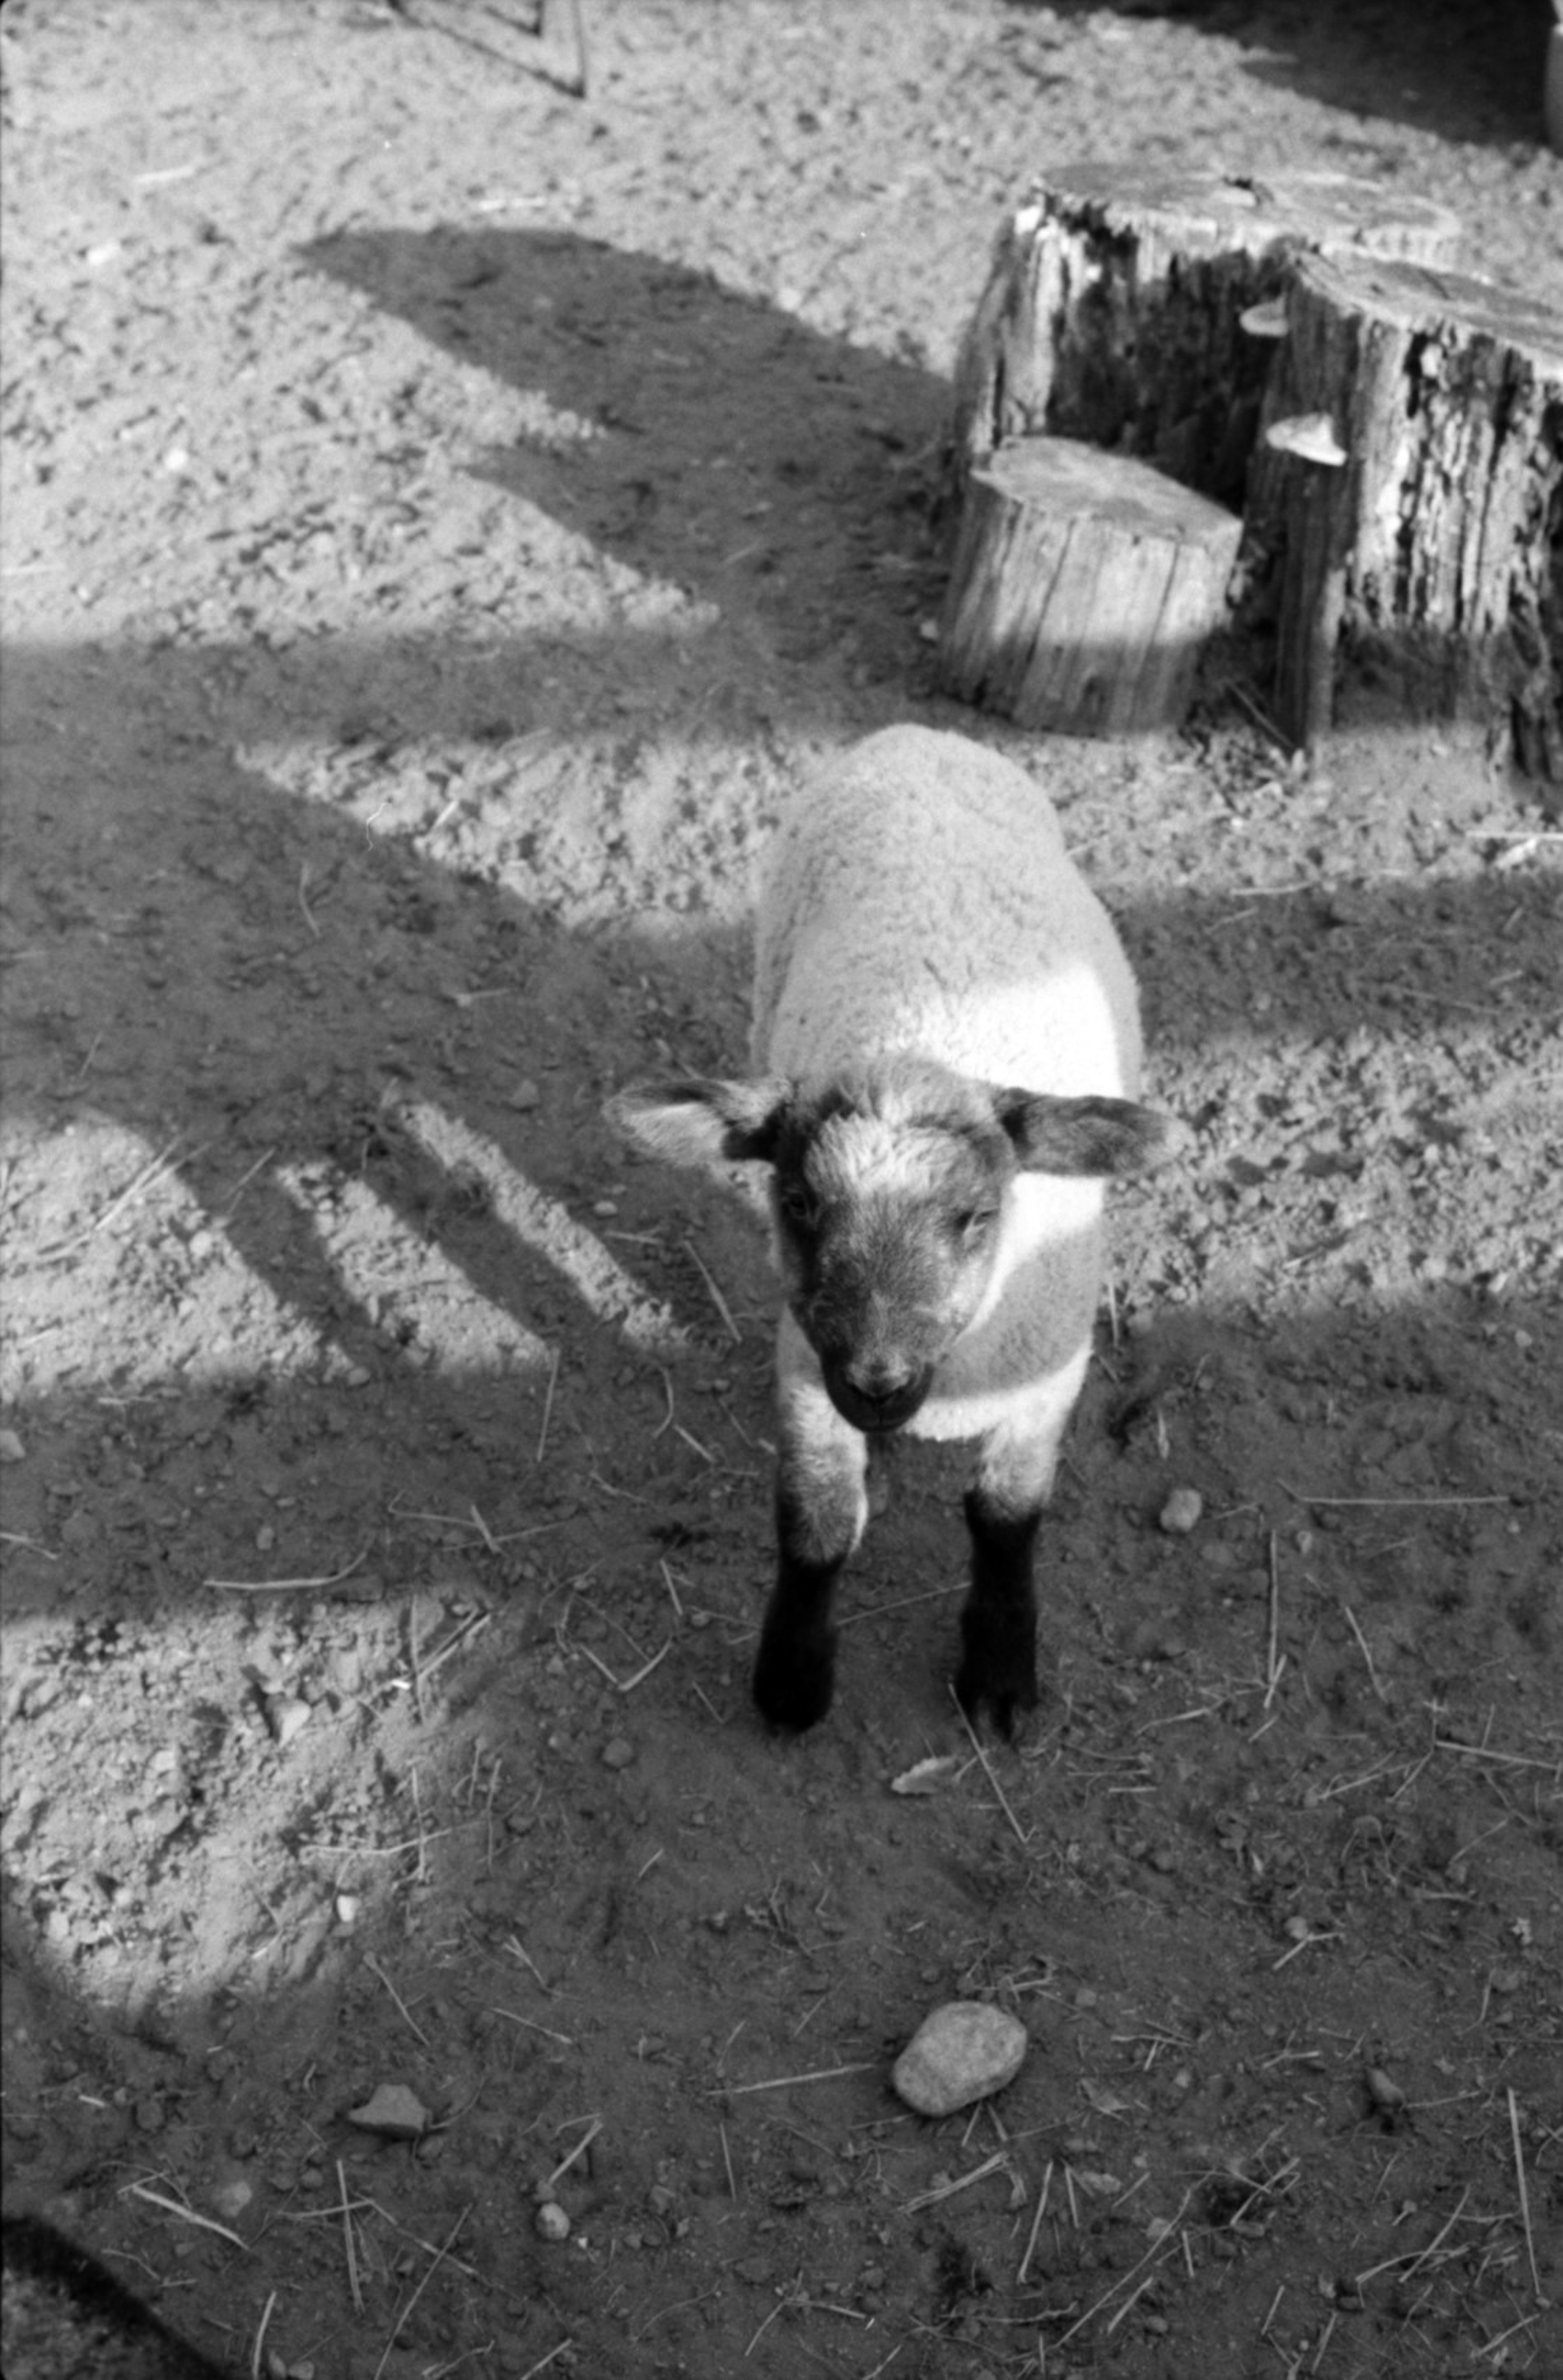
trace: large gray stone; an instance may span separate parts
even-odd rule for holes
[[[941,2118],[995,2092],[1013,2080],[1024,2059],[1030,2039],[1023,2025],[1007,2012],[985,2003],[964,2000],[944,2004],[926,2017],[893,2068],[891,2081],[898,2095],[919,2113]]]

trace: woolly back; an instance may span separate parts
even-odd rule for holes
[[[1139,1084],[1140,1038],[1134,981],[1109,918],[1068,856],[1053,804],[1016,765],[969,740],[912,726],[886,730],[833,760],[798,792],[768,853],[758,915],[752,1056],[757,1068],[820,1081],[874,1054],[908,1050],[979,1079],[1069,1094],[1133,1094]]]

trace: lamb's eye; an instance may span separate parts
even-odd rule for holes
[[[957,1233],[967,1242],[980,1240],[990,1230],[996,1217],[996,1209],[990,1207],[975,1207],[959,1212],[955,1219]]]
[[[784,1214],[794,1222],[806,1226],[812,1223],[817,1214],[816,1202],[806,1187],[796,1184],[784,1186],[778,1191],[778,1202]]]

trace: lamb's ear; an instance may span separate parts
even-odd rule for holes
[[[1106,1097],[1062,1098],[1017,1088],[995,1093],[995,1116],[1011,1139],[1022,1170],[1074,1176],[1119,1175],[1150,1171],[1174,1154],[1187,1142],[1186,1129],[1171,1118],[1132,1101]]]
[[[768,1161],[774,1155],[778,1132],[792,1093],[792,1084],[779,1076],[749,1080],[694,1079],[677,1083],[630,1086],[609,1100],[605,1112],[610,1123],[648,1153],[679,1163],[694,1164],[716,1160]]]

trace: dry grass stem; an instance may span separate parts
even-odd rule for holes
[[[547,1984],[541,1972],[517,1936],[513,1934],[507,1937],[502,1947],[507,1953],[517,1960],[527,1968],[543,1991],[550,1997],[554,1996],[553,1990]]]
[[[576,2046],[574,2037],[566,2035],[532,2020],[527,2018],[496,2004],[488,2004],[492,2013],[566,2046]]]
[[[1528,2190],[1520,2130],[1518,2107],[1512,2086],[1507,2088],[1507,2100],[1520,2211],[1532,2289],[1538,2304],[1545,2304],[1535,2257]]]
[[[397,2339],[439,2265],[443,2262],[466,2219],[469,2209],[462,2209],[443,2245],[433,2253],[433,2260],[406,2305],[397,2318],[375,2369],[373,2380],[380,2380],[395,2346]]]
[[[1535,1768],[1556,1775],[1563,1768],[1563,1756],[1545,1759],[1508,1752],[1484,1744],[1473,1745],[1435,1736],[1433,1749],[1508,1766]]]
[[[252,2252],[249,2244],[238,2234],[220,2223],[198,2214],[176,2199],[170,2198],[141,2184],[134,2182],[125,2185],[126,2192],[171,2214],[187,2223],[224,2238],[247,2254]]]
[[[1016,1817],[984,1749],[977,1736],[952,1686],[950,1690],[952,1701],[975,1753],[1010,1827],[1023,1849],[1030,1840]]]
[[[416,1597],[409,1597],[407,1625],[409,1658],[416,1709],[420,1726],[426,1725],[427,1718],[423,1689],[423,1681],[418,1645],[418,1628]],[[416,1787],[414,1783],[415,1810],[421,1828],[421,1812],[417,1812]]]
[[[1308,1494],[1281,1482],[1284,1491],[1297,1502],[1321,1509],[1355,1509],[1365,1510],[1401,1509],[1406,1510],[1471,1506],[1506,1506],[1512,1500],[1506,1495],[1489,1495],[1385,1498],[1333,1498]]]
[[[903,2214],[910,2214],[954,2196],[999,2170],[1010,2171],[1010,2161],[1007,2149],[994,2153],[981,2164],[961,2177],[932,2188],[905,2203],[901,2210]]]
[[[486,1609],[472,1614],[459,1623],[450,1636],[423,1664],[422,1675],[425,1685],[448,1658],[463,1647],[490,1623],[493,1614]]]
[[[350,2206],[348,2194],[343,2162],[338,2159],[336,2165],[339,2192],[339,2210],[341,2216],[351,2297],[355,2311],[361,2314],[363,2311],[363,2301],[358,2271]]]
[[[413,2017],[387,1975],[372,1954],[365,1953],[365,1964],[371,1973],[380,1981],[410,2030],[425,2046],[432,2047],[427,2036]]]
[[[629,1678],[622,1680],[583,1642],[578,1647],[600,1672],[621,1694],[628,1695],[655,1670],[671,1648],[673,1640],[670,1636],[657,1653],[647,1659]]]
[[[543,1411],[534,1460],[540,1466],[543,1463],[548,1436],[563,1348],[556,1347],[553,1353],[545,1392]]]
[[[1050,2158],[1044,2173],[1037,2204],[1025,2251],[1017,2273],[1015,2286],[1019,2288],[1024,2284],[1047,2205],[1055,2162]]]
[[[1386,1705],[1387,1697],[1377,1674],[1370,1648],[1351,1608],[1343,1601],[1341,1608],[1363,1658],[1373,1693],[1381,1706]]]
[[[1160,2258],[1178,2237],[1179,2225],[1193,2194],[1191,2189],[1186,2192],[1174,2216],[1139,2262],[1112,2285],[1095,2303],[1063,2333],[1055,2344],[1060,2349],[1109,2304],[1123,2288],[1147,2266]],[[1137,2289],[1128,2302],[1131,2305],[1142,2291]],[[1126,2304],[1114,2322],[1129,2310]]]
[[[1520,2332],[1532,2326],[1540,2317],[1533,2314],[1522,2318],[1475,2350],[1477,2361],[1494,2355]]]
[[[1402,2283],[1409,2281],[1419,2268],[1433,2258],[1459,2219],[1470,2195],[1469,2184],[1462,2192],[1455,2209],[1429,2244],[1425,2248],[1388,2258],[1354,2277],[1354,2288],[1360,2295],[1367,2282],[1388,2271],[1403,2266],[1407,2268],[1401,2276]]]
[[[547,2177],[544,2187],[551,2191],[569,2169],[581,2158],[603,2129],[603,2119],[599,2114],[584,2120],[588,2126],[581,2138]]]
[[[277,2291],[274,2289],[269,2293],[263,2308],[251,2350],[250,2366],[251,2380],[262,2380],[263,2341],[276,2301]]]
[[[1267,1653],[1266,1688],[1264,1707],[1268,1710],[1278,1689],[1283,1664],[1278,1648],[1279,1628],[1279,1584],[1276,1539],[1275,1533],[1270,1532],[1268,1543],[1269,1579],[1269,1621]]]
[[[843,2064],[828,2069],[812,2070],[740,2085],[724,2084],[706,2095],[713,2097],[743,2095],[823,2082],[861,2072],[875,2070],[878,2061],[865,2060]]]
[[[686,1238],[682,1245],[701,1276],[719,1317],[735,1343],[741,1344],[742,1336],[722,1293],[691,1241]]]
[[[568,2337],[532,2364],[520,2376],[520,2380],[536,2380],[536,2375],[543,2372],[574,2345],[573,2338]]]
[[[134,1200],[171,1169],[170,1160],[184,1135],[176,1133],[161,1152],[140,1168],[130,1183],[102,1209],[92,1220],[67,1237],[39,1251],[33,1262],[42,1266],[63,1260],[98,1233]]]
[[[367,1559],[373,1540],[370,1537],[351,1562],[332,1574],[260,1581],[240,1581],[214,1578],[204,1579],[201,1583],[205,1588],[240,1592],[290,1592],[324,1589],[336,1585],[354,1574]]]

